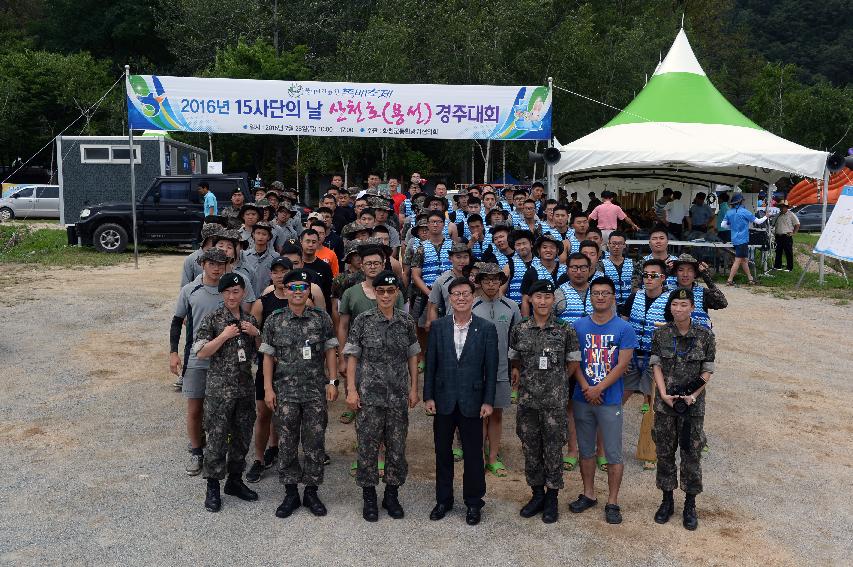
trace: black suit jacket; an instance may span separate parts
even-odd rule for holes
[[[444,415],[452,413],[457,404],[464,417],[478,417],[482,404],[494,405],[498,360],[496,328],[493,323],[474,315],[470,325],[461,357],[457,360],[454,342],[454,326],[452,313],[431,323],[427,352],[423,400],[435,400],[437,413]]]

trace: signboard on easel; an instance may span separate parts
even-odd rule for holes
[[[826,225],[813,252],[853,263],[853,186],[845,186],[842,191],[831,215],[827,220]]]

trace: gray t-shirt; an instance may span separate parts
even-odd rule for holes
[[[256,297],[260,297],[263,291],[270,283],[270,266],[275,257],[275,252],[268,246],[266,250],[262,253],[258,253],[253,247],[247,250],[243,254],[243,262],[246,267],[252,274],[254,279],[253,284],[254,293]]]
[[[401,246],[400,235],[399,230],[393,226],[389,223],[384,223],[384,227],[388,228],[389,234],[389,246],[392,248],[397,248]]]
[[[517,302],[500,295],[491,301],[484,297],[479,297],[475,299],[472,310],[474,314],[491,322],[495,325],[497,330],[499,359],[497,381],[504,382],[510,379],[508,356],[508,346],[509,334],[513,326],[522,320]]]
[[[181,283],[181,288],[196,279],[202,272],[202,267],[198,264],[197,259],[204,251],[200,248],[199,248],[186,257],[183,264]]]
[[[244,260],[244,253],[241,253],[241,262],[233,267],[232,271],[241,275],[246,280],[247,284],[245,296],[243,302],[245,304],[251,304],[257,299],[258,295],[254,291],[257,286],[254,269]]]
[[[449,298],[449,285],[457,277],[453,273],[451,269],[438,276],[433,285],[428,299],[429,303],[433,303],[439,307],[439,317],[450,313],[451,309]]]
[[[187,332],[186,343],[191,344],[196,340],[196,332],[205,316],[219,308],[223,303],[222,298],[217,286],[207,286],[202,283],[202,274],[181,289],[177,301],[174,316],[187,319]],[[191,352],[186,368],[205,369],[209,368],[209,359],[197,359],[196,354]]]

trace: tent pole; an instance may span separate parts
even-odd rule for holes
[[[135,269],[139,269],[138,260],[137,225],[136,204],[135,179],[135,161],[133,139],[133,133],[130,114],[130,107],[128,103],[127,109],[128,129],[129,159],[130,169],[131,204],[132,212],[132,232],[134,255],[134,263]],[[125,64],[125,78],[128,85],[129,83],[129,72],[130,66]]]
[[[553,171],[553,164],[548,163],[546,167],[547,181],[547,198],[552,199],[557,199],[558,193],[555,183]],[[548,76],[548,83],[549,93],[552,97],[552,118],[553,116],[553,77]],[[554,147],[553,131],[552,131],[548,141],[548,148]]]
[[[822,195],[823,203],[822,212],[821,233],[825,230],[827,215],[828,198],[829,170],[825,167],[823,182]],[[819,282],[822,286],[824,283],[825,269],[825,258],[823,254],[821,254],[819,260]]]

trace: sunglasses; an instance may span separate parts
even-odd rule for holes
[[[378,295],[392,295],[396,293],[397,289],[396,287],[394,288],[375,288],[374,290],[377,296]]]
[[[299,283],[290,283],[287,287],[290,291],[295,292],[304,292],[309,289],[309,284]]]
[[[660,273],[653,273],[643,272],[642,277],[645,279],[659,279],[664,277],[664,275]]]

